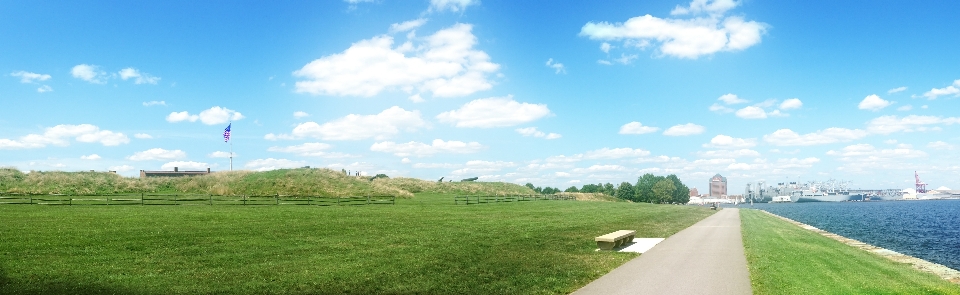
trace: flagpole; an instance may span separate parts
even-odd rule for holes
[[[232,171],[232,160],[233,156],[232,147],[232,141],[230,141],[230,171]],[[230,125],[232,125],[232,121],[231,120]]]

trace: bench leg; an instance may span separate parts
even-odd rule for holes
[[[616,247],[616,243],[614,242],[607,242],[597,241],[598,248],[599,248],[602,250],[611,250]]]

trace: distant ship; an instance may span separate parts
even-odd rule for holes
[[[898,190],[852,190],[848,189],[849,182],[831,179],[824,182],[816,181],[812,181],[805,183],[792,182],[786,183],[781,182],[774,186],[764,186],[764,182],[758,182],[756,185],[752,184],[747,184],[744,196],[746,200],[752,200],[755,202],[835,202],[854,201],[877,200],[890,200],[902,198]]]

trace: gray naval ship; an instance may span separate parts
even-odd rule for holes
[[[849,189],[849,182],[831,179],[827,181],[811,181],[806,183],[790,182],[781,182],[774,185],[766,186],[764,181],[746,184],[744,196],[745,201],[778,203],[785,202],[835,202],[881,200],[895,200],[903,197],[898,190],[855,190]]]

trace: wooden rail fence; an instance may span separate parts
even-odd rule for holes
[[[139,194],[105,195],[34,195],[0,194],[0,205],[9,204],[44,205],[187,205],[297,205],[320,206],[385,205],[395,205],[397,197],[385,195],[334,197],[312,196],[288,196],[284,195],[260,196],[241,195],[237,196],[221,196],[205,194],[152,194],[143,193]]]
[[[493,203],[519,202],[530,201],[553,200],[570,200],[574,201],[577,199],[573,196],[553,195],[458,195],[454,197],[454,205],[461,205],[482,204]]]

